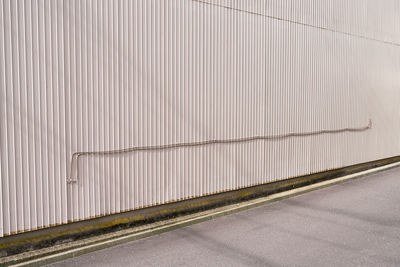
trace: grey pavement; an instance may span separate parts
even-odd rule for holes
[[[54,264],[51,266],[400,266],[400,167],[343,183],[242,212],[195,225],[95,252]]]

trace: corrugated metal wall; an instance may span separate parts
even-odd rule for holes
[[[0,0],[0,202],[0,235],[4,235],[215,193],[393,156],[400,155],[400,0],[242,0],[203,0]]]

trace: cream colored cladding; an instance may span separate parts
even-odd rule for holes
[[[313,1],[299,0],[286,1],[96,0],[1,0],[0,5],[0,102],[1,235],[5,235],[183,199],[196,197],[393,156],[400,154],[400,113],[400,2],[396,0]]]

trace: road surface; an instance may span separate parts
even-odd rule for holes
[[[400,266],[400,167],[329,187],[249,210],[155,236],[95,252],[54,264],[51,266]]]

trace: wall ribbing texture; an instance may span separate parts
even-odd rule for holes
[[[204,1],[182,0],[0,0],[0,7],[0,214],[0,236],[29,230],[231,190],[393,156],[400,155],[400,2],[396,0],[288,0]],[[73,160],[74,153],[118,150],[136,148],[122,153],[97,153],[83,155]],[[273,137],[295,134],[284,138]]]

